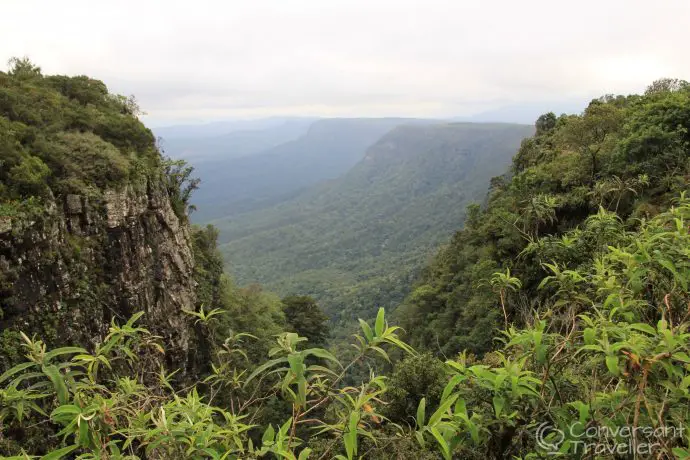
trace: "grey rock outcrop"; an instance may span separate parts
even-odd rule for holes
[[[188,224],[179,219],[160,180],[149,180],[147,184],[129,185],[120,190],[105,190],[99,198],[69,195],[46,207],[45,216],[20,227],[17,223],[7,220],[0,223],[0,331],[11,329],[35,333],[45,340],[56,344],[75,343],[96,345],[106,336],[112,318],[123,324],[134,312],[145,311],[141,321],[152,333],[162,336],[166,346],[166,360],[171,366],[186,368],[192,329],[184,309],[194,309],[195,301],[194,263]]]

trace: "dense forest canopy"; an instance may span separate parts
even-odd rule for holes
[[[486,206],[470,205],[465,226],[438,254],[395,315],[406,330],[391,326],[383,309],[358,325],[350,357],[324,349],[326,320],[313,300],[299,295],[281,299],[257,286],[238,288],[224,273],[213,226],[192,230],[196,308],[185,312],[197,343],[196,367],[185,372],[164,360],[169,342],[141,325],[152,312],[137,311],[128,319],[113,318],[104,337],[99,342],[61,343],[35,335],[35,329],[3,335],[0,380],[0,455],[14,459],[237,459],[244,458],[329,459],[541,458],[555,454],[567,458],[690,458],[690,225],[690,85],[668,79],[652,84],[644,95],[597,98],[580,116],[545,114],[536,121],[536,134],[522,143],[508,174],[492,179]],[[182,217],[195,184],[186,165],[162,160],[150,132],[138,121],[133,100],[110,95],[102,83],[83,77],[49,77],[28,61],[18,60],[0,78],[0,217],[14,230],[33,226],[54,197],[72,193],[100,195],[105,188],[137,183],[140,174],[164,176],[167,192]]]
[[[374,317],[377,307],[394,308],[403,300],[418,272],[436,250],[462,223],[466,205],[484,197],[489,178],[505,171],[521,140],[533,133],[533,128],[525,125],[507,124],[446,123],[418,124],[396,126],[369,148],[354,168],[338,179],[308,189],[295,197],[274,206],[233,218],[214,221],[220,232],[221,248],[228,270],[240,284],[256,282],[283,294],[306,293],[315,297],[333,321],[336,335],[347,337],[356,317]]]

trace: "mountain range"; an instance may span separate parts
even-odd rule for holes
[[[351,119],[322,119],[309,124],[305,120],[289,121],[262,129],[233,131],[222,136],[194,138],[171,138],[173,156],[186,158],[196,169],[196,173],[202,180],[202,186],[193,199],[199,210],[193,218],[198,223],[251,211],[282,201],[302,189],[326,180],[334,179],[348,171],[363,157],[365,150],[387,132],[402,123],[421,124],[433,123],[431,120],[390,118],[355,118]],[[206,153],[192,154],[193,149]]]

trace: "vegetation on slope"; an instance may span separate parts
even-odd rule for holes
[[[232,201],[236,192],[228,182],[226,176],[228,172],[236,168],[234,160],[238,158],[253,155],[260,155],[278,146],[295,140],[306,133],[313,120],[308,119],[282,120],[277,120],[268,126],[253,126],[251,122],[222,124],[215,129],[220,130],[223,125],[228,132],[223,134],[187,133],[191,128],[180,127],[177,133],[171,128],[156,130],[157,135],[160,131],[164,137],[159,139],[159,145],[166,154],[172,158],[185,161],[194,167],[195,174],[203,183],[203,187],[196,192],[193,198],[196,210],[191,219],[196,222],[205,222],[224,216],[225,203]],[[216,125],[210,124],[207,129],[212,129]],[[187,135],[191,137],[176,137]],[[252,169],[250,161],[249,169]]]
[[[234,219],[217,221],[227,265],[239,283],[259,282],[280,293],[307,293],[317,298],[324,309],[341,326],[357,316],[373,317],[377,306],[393,307],[402,301],[416,273],[441,241],[462,223],[466,204],[483,197],[489,178],[506,170],[512,155],[522,139],[533,131],[529,126],[501,124],[456,124],[397,127],[368,149],[366,156],[348,173],[335,181],[315,187],[284,203]]]
[[[196,265],[195,276],[200,312],[216,310],[223,312],[223,317],[215,319],[220,323],[216,326],[221,336],[238,332],[251,334],[254,339],[249,355],[254,363],[259,362],[271,347],[275,336],[283,331],[299,332],[302,336],[319,345],[323,345],[329,333],[328,320],[323,314],[313,299],[307,296],[291,296],[281,299],[275,294],[264,290],[258,285],[250,285],[246,287],[238,287],[229,276],[224,273],[222,256],[217,248],[218,229],[209,225],[205,227],[195,226],[193,230],[193,247]]]
[[[14,59],[8,73],[0,73],[0,199],[2,203],[0,218],[8,217],[27,209],[29,197],[39,201],[53,196],[71,193],[82,194],[97,194],[106,187],[120,185],[157,164],[159,159],[152,133],[134,117],[139,110],[134,100],[110,94],[102,82],[85,77],[43,76],[38,68],[26,59]]]
[[[195,199],[195,204],[204,211],[195,219],[200,222],[233,216],[269,206],[288,198],[301,189],[342,175],[362,158],[367,147],[396,126],[408,122],[425,123],[429,121],[391,118],[375,119],[325,119],[314,122],[305,134],[296,139],[255,154],[238,158],[219,159],[208,165],[200,164],[200,177],[206,186]]]
[[[504,323],[502,308],[496,305],[496,291],[502,296],[510,319],[522,324],[536,312],[545,312],[544,306],[558,291],[538,288],[544,276],[562,277],[588,263],[615,235],[640,225],[640,219],[647,219],[668,206],[672,198],[687,188],[690,156],[690,89],[685,82],[666,80],[653,84],[644,95],[604,97],[593,101],[582,115],[560,116],[546,114],[537,121],[537,134],[524,142],[513,161],[511,181],[493,180],[486,208],[470,207],[465,229],[457,233],[449,245],[442,249],[402,308],[399,317],[415,345],[452,355],[465,349],[480,353],[490,350],[495,329]],[[512,276],[521,280],[522,289],[518,292],[507,282]],[[504,278],[492,280],[492,274],[499,271],[505,274]],[[566,308],[572,309],[571,300],[563,299]],[[560,310],[552,314],[559,316],[564,312]]]

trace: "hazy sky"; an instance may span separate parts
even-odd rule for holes
[[[690,2],[683,0],[580,0],[572,3],[553,0],[491,1],[443,0],[311,0],[141,1],[3,0],[0,9],[0,60],[27,55],[47,73],[84,74],[104,80],[113,91],[135,95],[153,124],[273,115],[364,116],[463,116],[504,106],[566,104],[604,94],[641,91],[652,80],[666,76],[690,79],[690,55],[686,52],[690,36]]]

